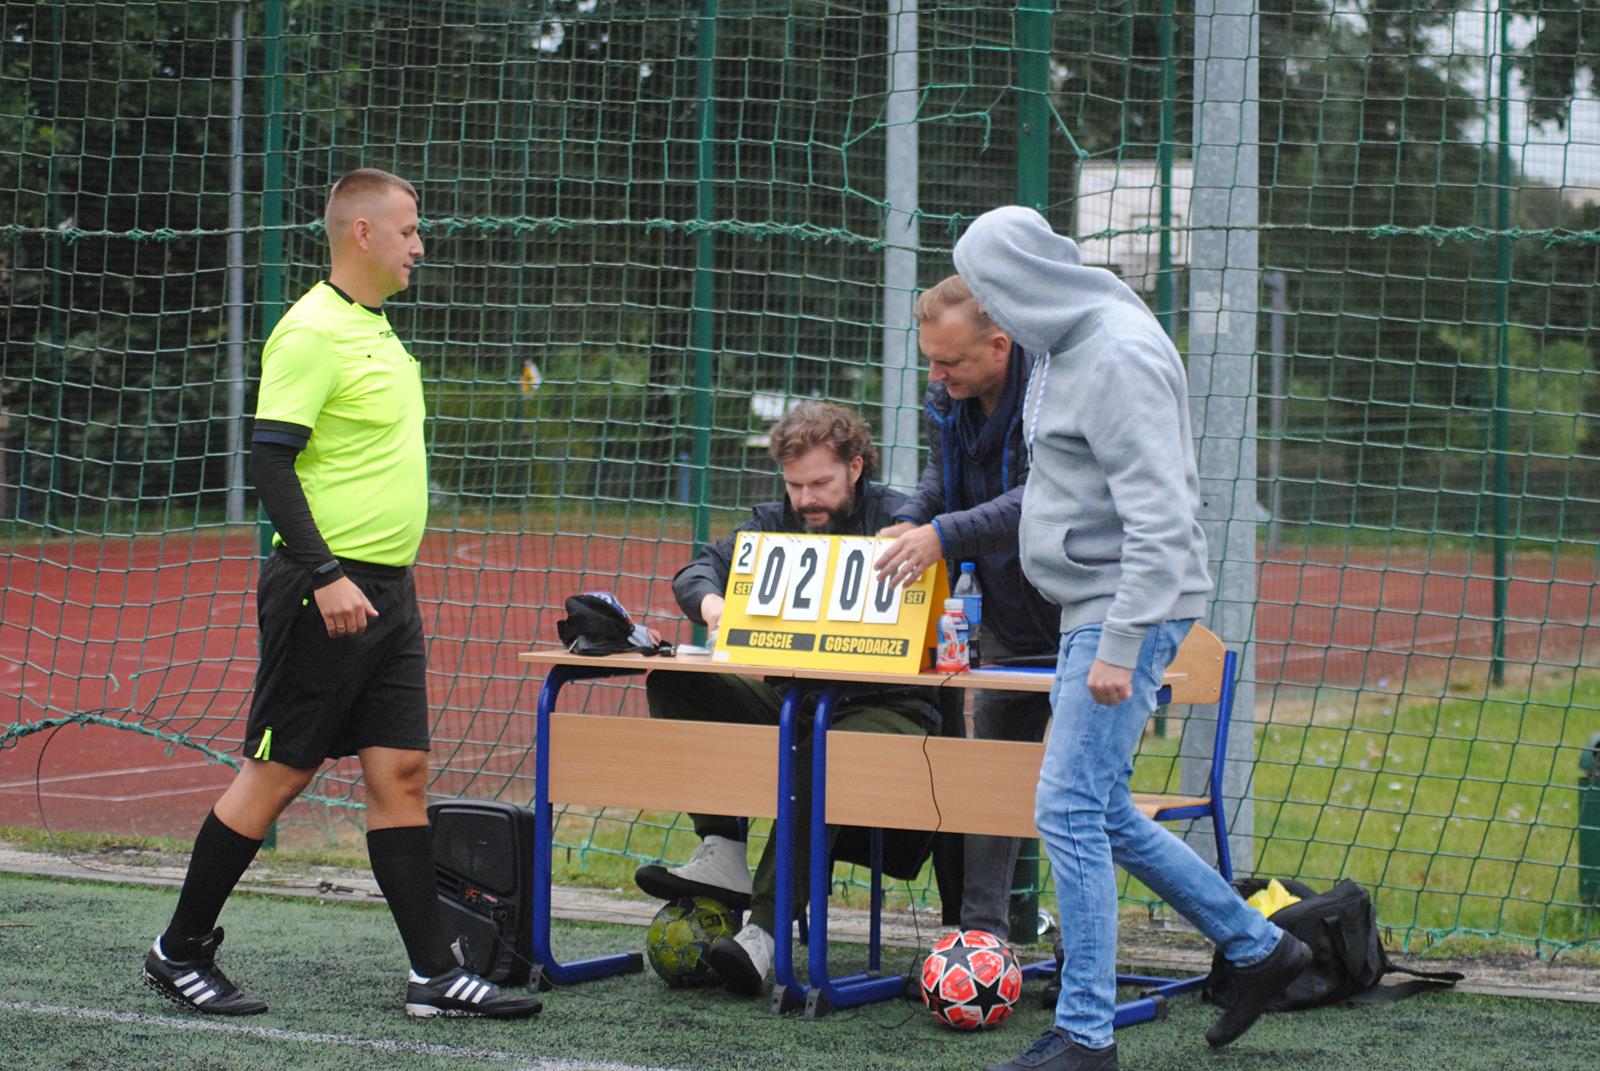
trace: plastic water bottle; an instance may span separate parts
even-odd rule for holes
[[[981,665],[977,637],[982,621],[982,590],[976,575],[974,562],[962,562],[960,572],[952,592],[953,597],[960,598],[963,602],[969,630],[969,665],[974,668]]]
[[[966,672],[970,669],[969,640],[969,628],[964,612],[963,599],[953,597],[945,600],[944,611],[938,620],[935,671],[943,673],[957,673]]]

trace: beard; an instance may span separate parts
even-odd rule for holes
[[[825,519],[817,523],[813,523],[802,515],[802,527],[804,532],[810,534],[838,534],[842,529],[842,524],[849,511],[848,503],[846,506],[827,512]]]
[[[860,481],[852,480],[848,491],[843,501],[836,506],[825,511],[825,515],[821,520],[814,522],[804,513],[799,510],[791,498],[787,503],[789,512],[799,520],[802,532],[809,534],[845,534],[847,530],[847,520],[855,508],[858,497],[862,492],[862,485]]]
[[[853,488],[845,501],[836,507],[826,511],[826,516],[821,520],[814,523],[804,514],[794,510],[801,523],[801,530],[808,534],[845,534],[847,527],[847,519],[855,506],[857,488]],[[789,504],[793,511],[793,502]]]

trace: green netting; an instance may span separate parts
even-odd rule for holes
[[[530,797],[533,686],[514,659],[530,640],[550,640],[566,593],[610,587],[638,616],[687,637],[665,582],[701,541],[777,490],[761,433],[787,398],[816,395],[868,408],[883,438],[920,392],[885,393],[883,356],[916,356],[897,332],[914,284],[885,282],[900,134],[915,129],[915,287],[942,278],[962,223],[993,204],[1027,199],[1145,294],[1189,355],[1224,638],[1250,646],[1233,781],[1238,855],[1257,870],[1323,883],[1346,874],[1376,887],[1383,921],[1406,939],[1475,932],[1561,945],[1596,936],[1580,891],[1599,887],[1600,830],[1580,827],[1582,746],[1600,727],[1600,693],[1589,636],[1600,508],[1595,323],[1600,259],[1600,118],[1592,91],[1600,41],[1592,16],[1570,0],[1293,2],[1235,6],[1154,0],[919,5],[912,121],[891,120],[891,21],[880,8],[831,2],[88,2],[0,4],[0,289],[6,298],[0,393],[0,821],[119,827],[115,808],[70,812],[71,792],[30,780],[63,719],[122,725],[217,756],[237,746],[255,662],[252,592],[260,539],[240,453],[263,341],[282,309],[325,270],[318,215],[331,180],[358,164],[398,170],[422,189],[428,258],[390,315],[427,372],[433,512],[417,573],[429,632],[437,795]],[[680,816],[567,814],[560,831],[575,866],[609,874],[687,847]],[[1210,723],[1173,710],[1180,731],[1146,739],[1138,788],[1188,788],[1203,763]],[[348,763],[326,770],[284,834],[341,837],[363,792]],[[636,684],[569,688],[575,710],[642,715]],[[244,30],[235,100],[234,19]]]

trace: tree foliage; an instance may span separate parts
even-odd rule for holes
[[[432,375],[436,473],[457,493],[495,493],[531,455],[578,435],[598,464],[632,466],[629,495],[664,499],[692,433],[696,270],[708,227],[715,463],[731,469],[749,462],[755,390],[875,402],[879,353],[888,31],[882,15],[820,2],[722,4],[704,154],[699,5],[688,0],[553,0],[518,6],[487,0],[288,0],[283,6],[282,69],[268,86],[264,5],[250,5],[245,112],[246,259],[252,296],[273,272],[291,299],[326,270],[318,217],[328,184],[353,165],[387,166],[421,187],[429,257],[390,315]],[[88,3],[5,4],[0,56],[0,188],[4,401],[21,416],[7,434],[37,518],[46,488],[108,502],[214,503],[226,482],[224,348],[232,2]],[[1498,270],[1490,240],[1495,171],[1476,134],[1483,117],[1470,63],[1438,50],[1439,34],[1465,0],[1275,0],[1261,8],[1262,263],[1290,274],[1294,388],[1372,456],[1445,442],[1449,432],[1428,414],[1490,400],[1483,341],[1461,342],[1492,321]],[[1006,5],[922,5],[919,116],[924,285],[950,271],[946,254],[965,219],[1016,196],[1017,172],[1017,13]],[[1161,0],[1062,2],[1053,17],[1051,209],[1069,213],[1080,158],[1153,160],[1159,147],[1163,95]],[[1596,243],[1522,240],[1515,245],[1510,315],[1543,346],[1593,343]],[[1591,14],[1572,0],[1539,0],[1539,34],[1519,61],[1539,97],[1565,106],[1592,68]],[[1172,38],[1173,143],[1182,157],[1193,139],[1193,0],[1179,0]],[[1593,231],[1597,220],[1516,175],[1515,225],[1553,234]],[[529,359],[549,370],[544,402],[496,404]],[[283,205],[284,263],[262,263],[264,195]],[[282,124],[281,179],[268,191],[268,119]],[[251,367],[276,310],[250,305]],[[1512,0],[1506,10],[1529,16],[1536,0]]]
[[[1530,117],[1536,121],[1552,121],[1565,127],[1570,121],[1572,104],[1583,90],[1586,77],[1590,97],[1600,81],[1600,11],[1591,0],[1502,0],[1500,7],[1505,15],[1530,20],[1536,29],[1533,38],[1512,59],[1514,67],[1528,84]]]
[[[193,508],[199,495],[225,488],[226,461],[221,455],[219,350],[227,216],[229,54],[225,45],[227,4],[101,4],[5,5],[1,130],[14,152],[0,157],[1,194],[13,222],[5,248],[4,401],[19,412],[9,432],[21,452],[19,508],[60,524],[143,498]]]

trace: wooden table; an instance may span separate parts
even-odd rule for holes
[[[1052,675],[1049,671],[986,669],[963,674],[899,674],[846,670],[823,673],[716,661],[704,654],[661,656],[627,653],[596,657],[553,646],[519,653],[519,662],[548,668],[537,706],[534,813],[532,963],[548,982],[564,984],[643,969],[639,952],[629,952],[564,963],[553,953],[550,913],[555,802],[595,802],[617,807],[773,818],[777,853],[775,916],[786,939],[775,941],[774,970],[777,992],[803,1004],[810,990],[796,981],[790,932],[795,914],[793,860],[798,823],[808,818],[795,813],[795,757],[801,732],[799,711],[803,698],[820,683],[868,683],[1048,692]],[[732,674],[786,683],[778,728],[687,721],[613,718],[556,714],[555,706],[562,687],[572,681],[659,671]],[[696,778],[681,757],[717,754],[728,776]],[[819,695],[816,715],[825,735],[831,725],[833,693],[824,687]],[[808,913],[820,936],[826,935],[826,898]],[[869,941],[876,964],[882,939],[875,912]],[[651,754],[650,763],[618,762],[617,754]],[[874,903],[881,903],[881,875],[874,874]],[[551,756],[559,751],[564,758],[553,770]],[[814,810],[825,808],[825,791]]]
[[[649,656],[633,653],[592,658],[552,646],[518,654],[521,662],[548,668],[538,705],[535,806],[533,960],[553,982],[565,983],[643,968],[637,951],[563,964],[551,952],[549,907],[553,851],[553,800],[591,800],[618,807],[773,817],[777,856],[775,902],[774,1008],[823,1015],[829,1009],[899,996],[908,979],[879,976],[881,874],[874,868],[869,971],[844,978],[830,978],[827,963],[827,917],[832,861],[813,851],[809,878],[810,986],[796,981],[792,949],[794,843],[799,821],[809,820],[813,844],[826,843],[827,825],[878,825],[891,813],[894,827],[1032,836],[1032,800],[1043,744],[831,732],[835,682],[1048,693],[1054,683],[1052,670],[984,668],[960,674],[788,669],[715,661],[708,655]],[[787,682],[778,727],[561,715],[553,710],[561,688],[568,681],[655,671],[730,674]],[[1160,702],[1220,703],[1219,739],[1224,739],[1234,657],[1209,630],[1195,629],[1166,674]],[[940,784],[955,784],[977,761],[1012,771],[966,813],[948,815],[932,804]],[[795,814],[795,756],[800,735],[799,708],[807,693],[817,694],[812,743],[814,760],[810,814]],[[1225,853],[1220,801],[1220,763],[1216,762],[1212,798],[1138,797],[1145,812],[1176,819],[1212,814]],[[699,778],[670,756],[708,754],[715,743],[727,777]],[[1133,1001],[1118,1009],[1118,1026],[1155,1018],[1165,1011],[1161,995]],[[617,762],[617,753],[651,753],[650,764]],[[1030,978],[1054,972],[1048,959],[1025,969]],[[552,750],[564,753],[559,776],[552,776]],[[1167,981],[1130,977],[1130,985]],[[837,771],[852,771],[829,780],[830,761]],[[672,748],[658,746],[670,734]]]

